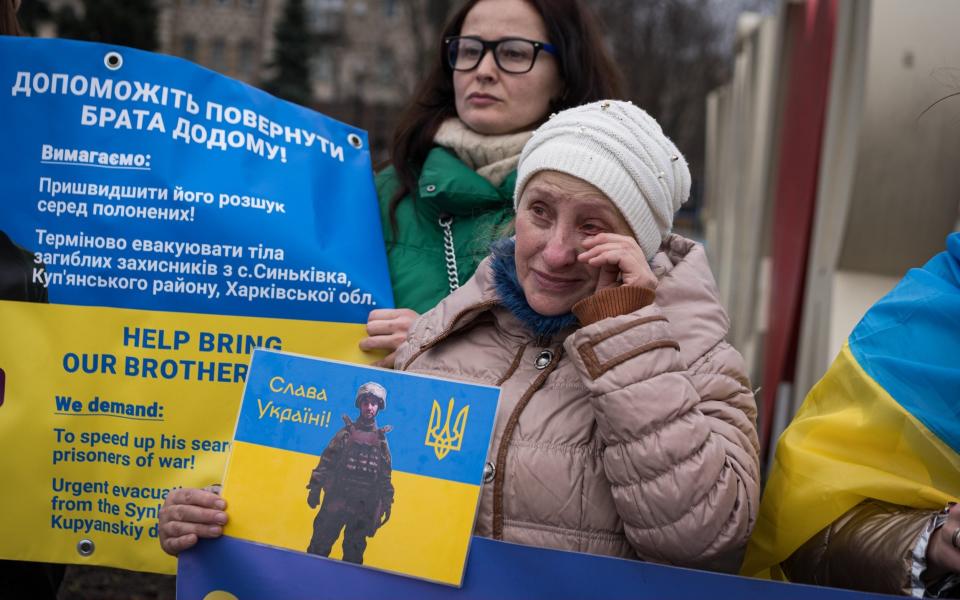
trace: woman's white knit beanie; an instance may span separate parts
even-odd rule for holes
[[[658,123],[644,111],[628,102],[605,100],[566,110],[556,114],[538,128],[523,150],[517,169],[518,173],[513,203],[516,210],[525,186],[533,175],[541,171],[558,171],[574,176],[595,186],[613,202],[625,218],[648,260],[652,258],[672,228],[674,214],[689,197],[691,178],[687,163],[676,147],[663,133]]]

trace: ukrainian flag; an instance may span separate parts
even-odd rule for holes
[[[779,565],[807,540],[867,497],[932,511],[960,497],[960,334],[960,232],[947,237],[947,251],[935,256],[923,268],[910,270],[898,286],[866,313],[821,381],[812,389],[794,420],[781,437],[742,573],[784,579]]]

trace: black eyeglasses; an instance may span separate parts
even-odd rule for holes
[[[493,41],[488,41],[472,36],[453,36],[445,39],[448,63],[454,71],[469,71],[477,68],[488,50],[492,50],[496,64],[502,71],[513,74],[521,74],[529,72],[533,67],[540,50],[545,51],[555,56],[558,54],[556,47],[548,43],[529,40],[521,38],[504,38]]]

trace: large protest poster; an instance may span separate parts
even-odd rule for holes
[[[369,309],[392,305],[365,133],[179,59],[123,48],[61,40],[0,39],[0,111],[5,121],[0,142],[0,294],[0,474],[5,484],[0,496],[0,558],[108,565],[138,570],[173,573],[176,561],[160,552],[155,519],[166,494],[173,486],[202,486],[221,481],[250,354],[258,346],[358,362],[371,360],[356,348]]]
[[[252,360],[223,489],[230,517],[225,535],[459,586],[472,534],[500,389],[416,374],[360,366],[266,350],[257,350]]]

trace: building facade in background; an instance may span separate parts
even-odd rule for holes
[[[253,85],[259,85],[264,75],[263,64],[273,32],[273,9],[271,0],[162,0],[158,5],[158,34],[161,52],[182,57]]]
[[[415,65],[423,43],[422,31],[417,28],[417,9],[425,2],[393,0],[305,0],[312,55],[310,66],[313,109],[368,130],[375,163],[385,161],[395,119],[409,97],[420,75]],[[285,0],[160,0],[158,24],[161,52],[182,57],[255,86],[261,86],[272,77],[271,60],[275,45],[274,32],[283,14]]]
[[[960,16],[960,4],[950,0],[782,0],[777,17],[744,16],[741,21],[733,79],[708,98],[705,223],[706,239],[721,294],[732,320],[730,341],[744,352],[761,405],[761,430],[769,451],[813,385],[821,378],[860,317],[906,273],[943,250],[946,235],[960,225],[960,205],[960,133],[956,126],[960,102],[938,102],[960,88],[960,41],[954,27]]]

